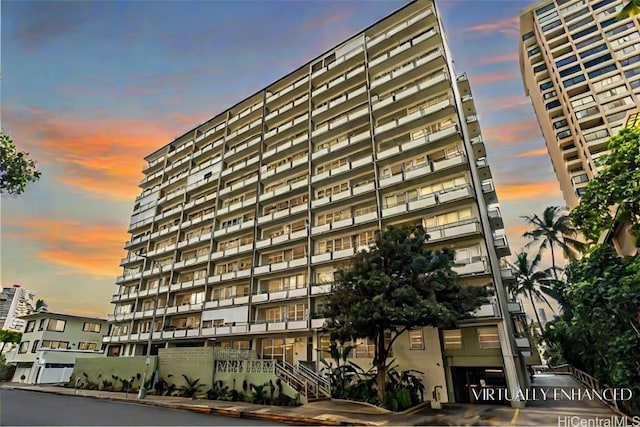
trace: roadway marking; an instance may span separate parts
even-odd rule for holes
[[[519,413],[519,408],[516,408],[514,414],[514,415],[510,423],[510,426],[515,426],[516,424]]]

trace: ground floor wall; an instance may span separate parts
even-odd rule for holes
[[[95,353],[64,351],[40,351],[34,362],[18,362],[12,381],[31,384],[48,383],[59,383],[69,381],[74,369],[77,358],[95,359],[104,357],[101,353]]]

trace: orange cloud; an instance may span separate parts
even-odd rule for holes
[[[540,148],[538,149],[534,149],[523,152],[515,156],[519,158],[526,157],[546,156],[548,154],[548,150],[545,148]]]
[[[524,96],[509,96],[507,97],[502,97],[490,98],[486,100],[480,100],[482,106],[487,108],[489,111],[494,112],[501,111],[507,109],[511,109],[523,105],[530,105],[530,99]]]
[[[559,185],[557,181],[541,181],[543,182],[527,183],[513,183],[501,184],[496,187],[497,194],[500,201],[525,200],[529,200],[537,198],[543,198],[547,199],[553,197],[558,197],[561,195]]]
[[[469,73],[469,79],[472,85],[485,84],[490,84],[498,82],[503,82],[504,80],[508,80],[516,78],[520,78],[519,72],[515,71],[500,71],[502,72],[479,73],[477,74],[473,73]]]
[[[540,132],[538,124],[535,120],[527,120],[518,122],[501,124],[497,126],[485,127],[483,131],[485,141],[494,141],[500,143],[515,143],[523,141],[527,141],[539,136]]]
[[[477,59],[474,63],[474,65],[487,65],[508,62],[515,62],[519,61],[519,55],[516,53],[511,53],[507,54],[490,56],[484,56]]]
[[[69,314],[81,316],[85,316],[99,318],[106,318],[105,313],[86,309],[80,309],[69,308],[65,309],[65,314]]]
[[[142,121],[126,118],[107,118],[96,120],[73,117],[65,117],[41,110],[28,109],[17,112],[9,110],[10,119],[6,120],[24,133],[23,142],[27,149],[36,152],[47,161],[62,166],[63,171],[62,182],[90,193],[94,196],[112,198],[131,201],[137,192],[137,184],[143,176],[144,157],[172,140],[176,135],[174,122],[184,123],[184,118],[173,120]]]
[[[497,33],[510,38],[517,37],[519,36],[519,16],[515,16],[510,18],[506,18],[495,22],[480,24],[474,26],[463,28],[463,31],[470,32],[474,32],[487,35],[491,35]]]
[[[28,240],[33,241],[39,248],[36,257],[62,267],[63,274],[82,274],[102,278],[106,277],[113,278],[119,274],[119,261],[124,255],[123,245],[129,236],[122,224],[88,224],[77,221],[64,219],[29,217],[25,219],[24,215],[20,220],[5,220],[3,226],[9,229],[4,238],[23,241]]]

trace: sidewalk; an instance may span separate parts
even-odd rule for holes
[[[344,425],[367,426],[432,425],[474,425],[479,418],[460,414],[441,414],[429,408],[428,403],[403,413],[396,413],[367,404],[337,400],[320,401],[296,407],[267,406],[241,402],[215,401],[203,399],[194,400],[187,398],[164,396],[148,396],[142,400],[138,399],[136,393],[107,392],[94,390],[76,390],[64,387],[15,384],[6,383],[1,388],[23,390],[73,396],[78,396],[171,408],[239,418],[260,419],[298,425]]]

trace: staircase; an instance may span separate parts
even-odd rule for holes
[[[284,381],[306,398],[308,402],[331,398],[331,390],[329,381],[310,369],[300,364],[294,365],[285,361],[277,361],[275,368],[275,373],[277,377]]]

